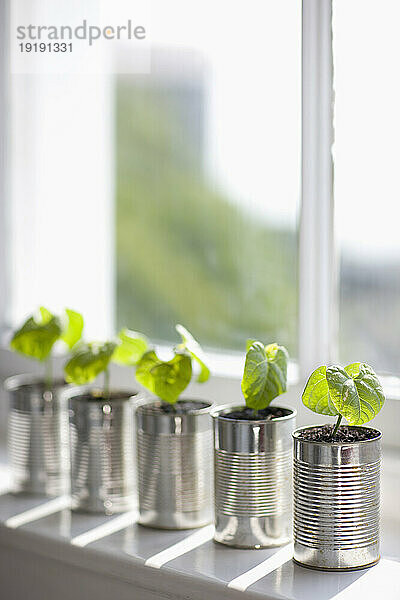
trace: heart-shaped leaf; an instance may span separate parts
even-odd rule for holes
[[[39,316],[32,316],[27,319],[20,329],[15,332],[10,343],[10,347],[17,352],[40,361],[43,361],[47,359],[55,343],[59,338],[61,334],[61,325],[59,319],[51,314],[47,309],[41,306]]]
[[[98,375],[107,369],[116,346],[115,342],[107,342],[103,344],[97,343],[83,344],[77,348],[70,360],[66,364],[64,369],[67,382],[81,385],[92,382]]]
[[[371,367],[364,363],[352,363],[343,369],[339,366],[333,366],[328,368],[326,372],[326,377],[329,388],[330,396],[338,412],[347,420],[350,425],[362,425],[368,422],[378,414],[384,404],[385,398],[382,387],[375,373]]]
[[[315,413],[334,416],[338,415],[338,412],[330,396],[328,383],[326,378],[327,366],[321,366],[314,371],[309,378],[303,393],[302,398],[303,404]]]
[[[192,376],[192,360],[190,355],[186,353],[176,353],[174,357],[168,361],[163,361],[159,359],[155,352],[152,350],[145,353],[139,361],[137,365],[136,374],[136,378],[138,382],[162,400],[173,405],[176,402],[179,396],[189,384]]]
[[[200,383],[206,382],[209,378],[210,374],[210,371],[206,364],[206,357],[199,343],[195,339],[192,335],[183,325],[177,324],[176,327],[177,332],[181,335],[182,341],[180,348],[185,349],[189,352],[192,358],[197,362],[200,367],[200,372],[198,376],[197,381]]]
[[[285,348],[275,343],[265,347],[261,342],[253,342],[247,351],[243,377],[241,387],[247,406],[256,410],[260,410],[267,407],[274,398],[286,391],[287,381],[287,370],[288,354]]]
[[[248,339],[246,342],[246,353],[248,352],[250,348],[257,340],[253,339]]]
[[[39,309],[40,319],[37,321],[39,322],[43,325],[47,324],[53,317],[54,316],[46,307],[42,306]]]
[[[83,330],[84,324],[83,316],[79,313],[73,310],[69,309],[65,309],[67,319],[67,323],[65,328],[62,334],[61,338],[67,345],[69,349],[72,349],[79,340],[81,339]]]
[[[149,344],[147,338],[140,333],[126,329],[122,329],[118,335],[120,342],[117,346],[112,357],[112,361],[118,364],[126,366],[131,366],[135,365],[149,348]]]

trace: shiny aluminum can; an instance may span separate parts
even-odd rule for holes
[[[354,570],[372,566],[379,561],[380,477],[381,449],[381,433],[377,430],[366,428],[374,437],[368,440],[352,443],[339,442],[329,443],[301,440],[301,434],[307,427],[294,431],[294,560],[304,566],[316,569],[338,571]]]
[[[291,492],[292,458],[292,434],[295,426],[296,410],[284,407],[285,416],[269,420],[249,420],[226,418],[226,414],[244,408],[233,405],[226,405],[215,409],[212,413],[214,424],[215,496],[215,541],[238,548],[250,548],[254,549],[279,546],[289,542],[291,538]]]
[[[137,405],[136,412],[136,427],[140,524],[165,529],[187,529],[199,527],[210,523],[213,517],[212,506],[212,425],[210,415],[211,403],[194,400],[179,400],[177,405],[188,404],[187,411],[175,410],[169,406],[166,413],[160,400],[148,399]]]
[[[49,390],[41,377],[32,375],[19,375],[6,379],[4,386],[9,396],[8,429],[8,449],[13,491],[49,496],[63,495],[68,492],[69,482],[68,419],[66,400],[62,399],[60,392],[65,386],[65,381],[55,381]]]
[[[71,467],[71,487],[72,509],[76,511],[109,514],[123,512],[134,508],[136,499],[135,492],[133,406],[135,393],[131,391],[120,391],[112,390],[109,399],[104,399],[100,391],[89,387],[74,387],[65,393],[69,401],[69,408]]]

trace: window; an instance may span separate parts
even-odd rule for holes
[[[82,22],[83,16],[76,3],[64,4],[62,13],[55,3],[44,3],[39,0],[16,0],[1,3],[0,22],[7,24],[4,39],[9,38],[9,54],[3,54],[2,90],[7,124],[7,204],[4,208],[4,235],[2,239],[6,261],[1,271],[0,299],[4,297],[5,308],[0,317],[6,327],[19,322],[36,307],[46,303],[55,312],[66,306],[80,310],[85,314],[87,336],[94,337],[110,336],[113,330],[114,291],[113,286],[114,241],[113,228],[114,150],[112,142],[113,102],[112,78],[105,74],[85,74],[65,71],[17,72],[10,69],[11,48],[19,52],[14,27],[19,23],[43,23]],[[98,2],[87,2],[92,10]],[[43,58],[50,63],[54,55]],[[87,8],[86,18],[94,13]],[[37,53],[37,60],[45,54]]]
[[[337,234],[341,257],[340,280],[340,353],[344,361],[351,361],[360,356],[379,370],[399,373],[398,349],[399,345],[398,317],[400,308],[400,181],[398,175],[400,124],[400,81],[398,63],[400,48],[398,25],[400,18],[400,4],[395,0],[383,0],[376,11],[376,3],[369,0],[350,0],[334,3],[334,44],[336,104],[335,114],[335,197],[337,208]]]
[[[291,0],[252,0],[244,5],[226,1],[197,3],[156,1],[149,29],[152,46],[151,73],[103,75],[12,74],[7,78],[7,57],[3,56],[1,98],[9,109],[7,158],[9,179],[2,200],[0,316],[7,327],[21,320],[36,304],[48,303],[55,311],[67,304],[85,312],[88,338],[107,336],[118,326],[124,325],[144,331],[158,341],[175,339],[173,324],[181,321],[207,346],[227,351],[242,350],[245,338],[278,339],[302,365],[303,376],[320,360],[365,358],[378,370],[398,373],[396,317],[400,291],[396,160],[399,135],[396,20],[400,9],[394,0],[384,0],[377,18],[371,1],[334,2],[335,146],[336,235],[341,253],[339,286],[326,278],[333,252],[332,200],[328,183],[323,190],[316,183],[327,182],[330,165],[330,114],[331,3],[304,1],[309,55],[303,76],[325,74],[326,81],[311,89],[318,111],[304,98],[303,132],[309,126],[309,137],[303,135],[303,174],[310,176],[313,195],[305,194],[300,208],[301,84],[301,5]],[[32,20],[41,2],[17,0]],[[336,292],[339,288],[339,327],[335,329]],[[313,160],[326,152],[325,171]],[[125,45],[115,58],[128,57]],[[78,3],[72,11],[82,20]],[[336,356],[332,350],[337,339],[340,347]],[[363,28],[358,27],[359,14],[363,14]]]
[[[207,346],[242,350],[247,336],[269,340],[278,339],[289,347],[292,355],[297,355],[297,220],[299,191],[301,26],[300,6],[290,0],[253,0],[245,5],[224,0],[217,3],[209,1],[201,3],[157,2],[152,30],[152,69],[149,75],[120,75],[116,81],[117,257],[117,319],[119,326],[128,323],[159,340],[175,339],[173,323],[184,322]]]

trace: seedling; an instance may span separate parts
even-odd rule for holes
[[[82,334],[84,322],[81,314],[70,309],[65,309],[65,313],[60,316],[56,316],[44,307],[40,307],[38,313],[29,317],[19,329],[15,331],[11,340],[10,345],[11,349],[23,355],[37,360],[45,364],[45,379],[46,387],[51,388],[53,381],[51,358],[51,353],[54,346],[58,340],[62,340],[70,350],[75,346],[80,339]]]
[[[371,367],[365,363],[353,363],[343,368],[339,366],[321,366],[312,373],[307,383],[302,396],[303,404],[315,413],[332,416],[337,416],[337,420],[332,430],[332,438],[334,441],[343,417],[351,425],[359,426],[368,422],[378,414],[384,404],[385,398],[382,387],[377,376]]]
[[[73,383],[77,385],[82,385],[90,383],[95,380],[98,375],[104,373],[104,383],[101,398],[110,398],[110,385],[109,366],[111,362],[126,366],[131,366],[135,365],[149,346],[147,339],[142,334],[126,329],[122,329],[119,333],[116,341],[113,341],[85,343],[78,346],[70,359],[66,364],[64,368],[65,375],[67,383]]]
[[[259,411],[268,407],[274,398],[285,392],[287,388],[287,367],[289,355],[285,347],[274,343],[264,346],[260,341],[249,340],[247,343],[247,350],[244,370],[241,387],[246,403],[247,407],[253,409],[255,417]]]
[[[154,350],[150,350],[143,355],[137,364],[136,373],[136,377],[137,381],[167,404],[175,405],[179,397],[189,384],[192,378],[192,360],[196,361],[200,367],[200,371],[197,380],[200,383],[207,381],[210,375],[210,371],[206,364],[206,360],[203,352],[200,346],[186,328],[179,324],[175,326],[182,339],[181,343],[174,348],[174,357],[168,361],[164,361],[159,358]]]

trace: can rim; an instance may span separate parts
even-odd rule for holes
[[[3,384],[5,391],[10,392],[18,390],[20,388],[27,386],[33,386],[43,384],[45,383],[45,379],[43,375],[35,374],[24,373],[11,376],[6,379]],[[60,388],[60,389],[68,387],[68,383],[61,377],[56,377],[53,382],[53,387]]]
[[[206,403],[207,406],[200,408],[195,408],[189,412],[185,413],[180,413],[179,415],[175,415],[172,413],[160,413],[161,416],[168,417],[185,416],[194,415],[209,414],[211,410],[215,405],[212,401],[199,399],[200,398],[191,398],[183,397],[179,398],[177,402],[183,402],[188,401]],[[151,407],[151,405],[156,405],[162,402],[159,398],[155,397],[147,397],[141,398],[135,403],[135,409],[137,410],[144,407]]]
[[[290,411],[290,414],[280,417],[269,420],[262,419],[252,420],[226,418],[222,413],[230,410],[230,411],[243,408],[245,405],[239,405],[235,403],[229,403],[222,405],[217,405],[210,413],[212,418],[216,419],[221,419],[225,422],[229,422],[242,424],[246,425],[261,424],[272,424],[275,422],[281,422],[287,420],[293,419],[297,414],[296,409],[286,405],[274,405],[275,408],[279,408]]]
[[[318,424],[314,425],[309,425],[301,427],[296,429],[292,434],[293,439],[305,444],[311,444],[329,447],[336,446],[343,446],[365,444],[373,443],[382,439],[382,432],[376,428],[360,426],[350,425],[345,425],[348,427],[354,429],[367,429],[378,433],[378,435],[373,438],[365,440],[361,440],[353,442],[347,441],[342,441],[328,442],[313,440],[305,440],[300,437],[300,433],[306,430],[326,426],[326,424]]]
[[[118,402],[124,402],[138,397],[139,391],[131,389],[117,388],[111,388],[110,393],[113,395],[118,394],[118,397],[109,397],[111,398],[97,397],[89,398],[87,397],[90,392],[94,390],[98,390],[101,388],[91,385],[84,385],[80,386],[67,386],[61,393],[61,397],[66,400],[79,399],[83,402],[92,403],[99,403],[104,402],[111,404]]]

